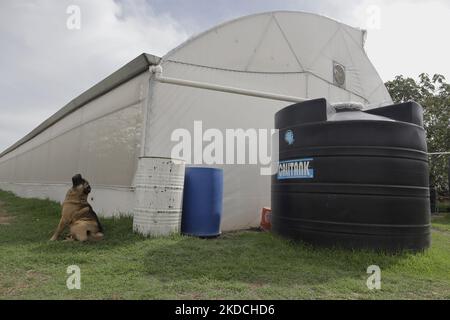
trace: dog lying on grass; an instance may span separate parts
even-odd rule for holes
[[[61,218],[56,230],[50,240],[53,241],[57,240],[66,227],[69,227],[70,233],[66,240],[91,241],[89,240],[97,241],[103,239],[103,229],[96,214],[87,200],[88,195],[92,189],[89,184],[80,174],[76,174],[72,179],[73,186],[68,191],[62,206]]]

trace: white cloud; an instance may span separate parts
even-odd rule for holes
[[[450,45],[447,34],[450,29],[450,3],[446,0],[380,0],[376,1],[370,0],[365,0],[353,9],[353,21],[357,26],[366,27],[368,6],[374,5],[380,7],[380,29],[368,30],[366,49],[369,57],[384,81],[393,79],[395,75],[402,74],[406,76],[416,77],[424,71],[430,74],[441,73],[450,81]]]
[[[29,1],[3,0],[0,3],[0,68],[1,72],[0,87],[0,147],[1,151],[16,141],[72,99],[111,73],[143,52],[162,55],[187,38],[188,34],[182,30],[176,21],[168,15],[155,15],[151,8],[144,0],[116,2],[112,0],[93,0],[53,1],[49,0]],[[69,30],[65,24],[69,16],[65,11],[69,5],[78,5],[81,10],[81,30]]]
[[[299,0],[297,10],[301,10],[305,3],[314,4],[310,9],[315,12],[355,27],[366,29],[372,20],[372,11],[367,9],[378,6],[380,14],[380,30],[368,29],[367,41],[365,46],[367,54],[384,81],[392,80],[396,75],[401,74],[412,77],[416,77],[424,71],[430,74],[441,73],[450,81],[450,45],[447,34],[450,29],[450,0],[348,0],[344,1],[326,0],[315,1]]]
[[[223,16],[224,0],[215,12],[207,12],[201,7],[184,3],[185,11],[177,9],[179,4],[159,2],[163,12],[178,12],[178,21],[169,14],[155,14],[150,1],[140,0],[0,0],[0,7],[0,117],[0,151],[12,144],[72,99],[138,55],[144,52],[161,55],[178,45],[201,26],[201,28],[221,22],[213,20]],[[283,9],[312,11],[357,27],[365,28],[368,17],[366,10],[369,5],[379,5],[381,15],[380,30],[369,30],[366,46],[366,52],[385,82],[398,74],[415,77],[421,72],[440,73],[450,79],[450,44],[446,33],[450,30],[450,0],[349,0],[345,1],[325,0],[293,0],[284,2],[267,0],[262,2],[247,2],[245,6],[238,0],[234,6],[229,4],[225,14],[231,18],[259,11]],[[69,5],[78,5],[81,10],[81,30],[68,30],[66,26],[67,15],[66,10]],[[181,16],[191,18],[196,22],[182,28],[178,22]]]

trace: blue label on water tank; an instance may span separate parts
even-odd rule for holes
[[[313,158],[306,158],[302,159],[295,159],[291,160],[279,161],[278,166],[277,180],[290,179],[301,179],[314,178]]]
[[[294,134],[292,130],[287,130],[285,133],[284,138],[286,142],[287,143],[289,144],[287,145],[292,145],[295,141]]]

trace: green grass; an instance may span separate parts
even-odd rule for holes
[[[450,200],[445,200],[441,201],[438,201],[437,205],[439,214],[440,213],[450,213]]]
[[[132,233],[132,220],[128,218],[114,219],[102,219],[106,230],[106,239],[99,243],[53,242],[48,241],[59,219],[60,206],[52,201],[19,198],[9,193],[0,191],[0,216],[10,224],[0,224],[0,299],[304,299],[450,299],[450,216],[437,217],[433,230],[433,243],[431,249],[418,254],[406,253],[394,255],[364,251],[349,251],[337,249],[319,249],[286,241],[267,233],[248,231],[225,233],[220,238],[207,240],[180,236],[147,239]],[[382,289],[370,291],[366,285],[366,269],[371,264],[379,265],[382,271]],[[67,290],[66,285],[66,267],[76,264],[81,268],[81,290]]]
[[[444,214],[436,216],[433,217],[433,227],[438,230],[450,232],[450,213],[444,213]]]

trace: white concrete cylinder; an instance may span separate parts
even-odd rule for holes
[[[143,235],[156,236],[162,236],[180,232],[182,210],[182,200],[184,183],[185,165],[185,161],[168,158],[154,157],[140,157],[135,178],[135,202],[133,224],[133,230]]]

